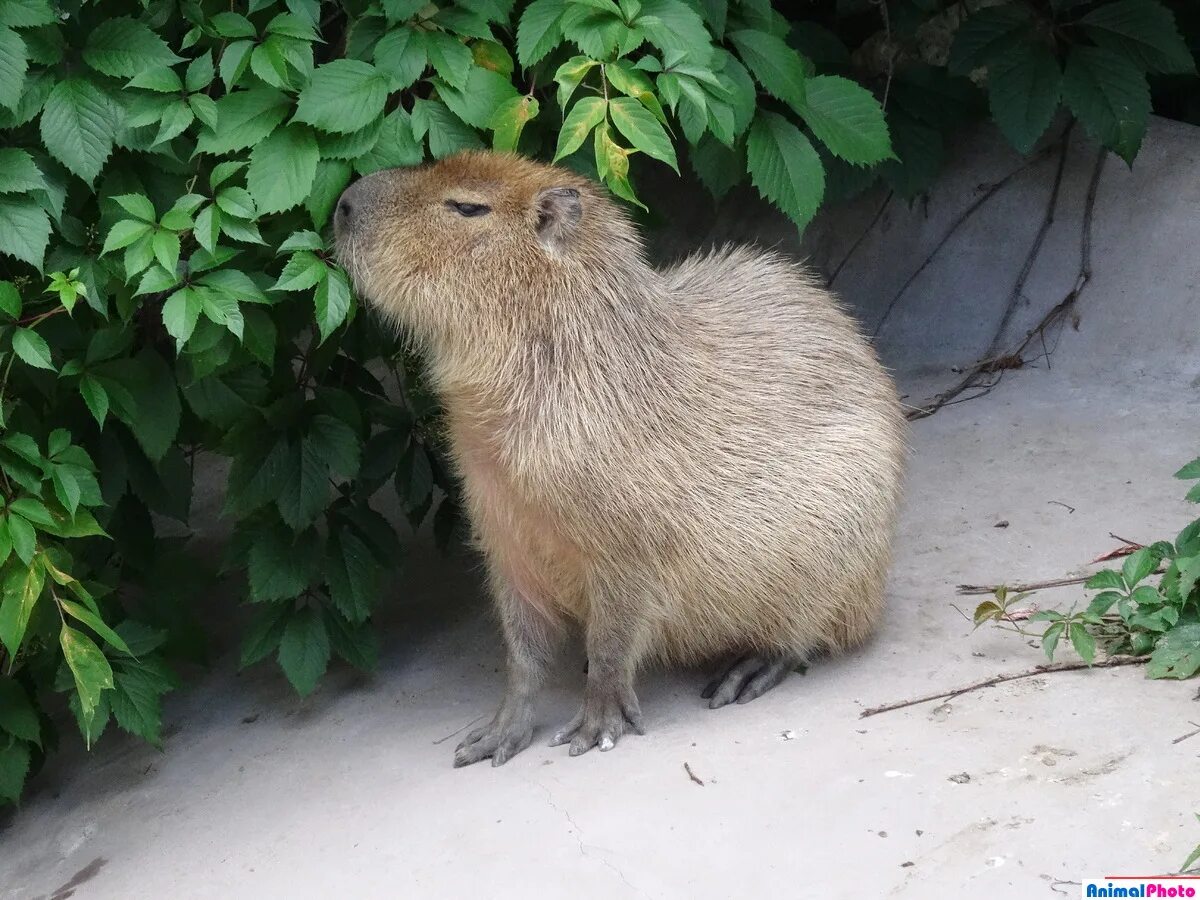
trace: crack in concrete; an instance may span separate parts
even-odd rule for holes
[[[649,896],[630,882],[621,869],[605,858],[589,854],[589,847],[598,850],[604,850],[585,843],[582,836],[582,830],[576,822],[570,812],[556,803],[549,788],[541,782],[530,781],[545,792],[547,803],[551,808],[563,816],[570,825],[578,846],[581,856],[604,865],[618,876],[627,888],[644,898]]]

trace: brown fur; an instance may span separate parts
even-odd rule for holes
[[[421,168],[378,173],[350,188],[354,224],[339,223],[339,253],[362,295],[407,332],[428,359],[430,377],[443,402],[469,514],[513,648],[513,628],[536,632],[526,650],[547,653],[562,622],[579,622],[589,634],[589,655],[604,652],[599,634],[612,631],[632,667],[651,657],[688,663],[732,652],[801,657],[817,649],[844,649],[865,639],[880,616],[904,453],[903,420],[894,386],[850,318],[809,274],[777,255],[744,248],[721,249],[658,271],[646,263],[641,241],[623,212],[595,185],[569,172],[513,157],[471,152]],[[468,219],[446,206],[446,200],[490,204],[492,213]],[[577,191],[577,221],[554,206],[555,190]]]

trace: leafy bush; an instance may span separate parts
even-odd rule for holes
[[[1040,634],[1019,625],[1012,612],[1028,593],[1013,594],[1001,587],[994,599],[979,604],[974,615],[976,625],[991,621],[1038,640],[1052,661],[1061,640],[1066,637],[1079,656],[1090,665],[1100,649],[1108,655],[1148,656],[1146,671],[1150,678],[1186,679],[1200,672],[1200,517],[1186,526],[1173,541],[1160,541],[1126,555],[1121,570],[1102,569],[1087,580],[1084,587],[1097,592],[1083,611],[1041,610],[1028,617],[1031,622],[1048,622]],[[1177,479],[1200,480],[1200,459],[1195,459],[1176,473]],[[1200,481],[1185,495],[1190,502],[1200,502]],[[1162,576],[1155,585],[1149,580],[1156,575]]]
[[[377,654],[370,619],[400,548],[393,526],[371,504],[381,490],[394,491],[414,526],[433,512],[435,533],[447,541],[456,527],[455,485],[441,460],[436,407],[403,349],[361,312],[346,277],[330,257],[326,235],[335,199],[354,176],[486,145],[565,161],[640,208],[635,177],[688,166],[717,198],[746,179],[802,227],[826,200],[850,195],[881,179],[906,198],[928,186],[942,160],[944,134],[986,106],[1018,150],[1031,149],[1061,102],[1107,145],[1132,160],[1150,111],[1146,72],[1193,72],[1169,10],[1153,0],[945,5],[939,0],[818,0],[794,23],[766,0],[341,0],[0,0],[0,640],[0,802],[13,800],[56,739],[51,712],[65,700],[88,744],[115,725],[158,744],[162,695],[178,684],[167,660],[205,658],[192,600],[207,577],[164,523],[188,520],[197,453],[230,460],[224,509],[235,525],[225,567],[244,574],[250,613],[240,652],[243,666],[273,656],[300,694],[311,692],[333,657],[370,669]]]

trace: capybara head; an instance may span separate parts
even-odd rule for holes
[[[426,165],[381,171],[356,181],[340,197],[334,216],[338,257],[354,280],[358,292],[382,314],[432,350],[468,340],[483,328],[490,337],[555,313],[556,304],[599,294],[643,259],[639,239],[622,211],[595,184],[568,170],[505,154],[466,152]],[[575,305],[571,317],[587,314]]]

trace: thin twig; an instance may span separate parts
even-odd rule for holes
[[[700,786],[704,787],[705,782],[695,775],[688,762],[684,762],[683,766],[691,781]]]
[[[956,593],[960,595],[972,595],[993,594],[1002,588],[1014,593],[1024,593],[1044,589],[1085,583],[1092,576],[1086,575],[1084,576],[1063,578],[1025,584],[1007,585],[1000,584],[992,585],[977,585],[961,584],[957,586]]]
[[[432,742],[435,746],[441,744],[460,733],[486,716],[480,715],[455,731],[443,737]]]
[[[1110,531],[1108,535],[1112,538],[1121,542],[1126,545],[1135,549],[1142,549],[1146,546],[1139,542],[1124,538]]]
[[[884,200],[866,228],[854,242],[841,261],[834,269],[826,283],[826,287],[832,287],[835,281],[846,264],[856,252],[865,239],[878,223],[887,207],[894,196],[894,191],[889,191]]]
[[[1035,338],[1043,343],[1043,358],[1048,362],[1057,347],[1057,340],[1053,347],[1045,348],[1045,334],[1049,328],[1061,321],[1074,306],[1083,289],[1092,278],[1091,257],[1094,213],[1100,179],[1108,152],[1101,147],[1093,172],[1086,199],[1081,234],[1080,268],[1075,283],[1064,299],[1054,306],[1026,336],[1016,349],[1002,358],[1014,361],[1013,369],[1025,365],[1022,355]],[[994,364],[989,359],[973,365],[964,377],[953,387],[937,396],[925,407],[910,411],[906,417],[910,420],[925,418],[955,401],[951,399],[965,390],[978,385],[977,380],[980,375],[994,371]],[[966,399],[982,396],[996,386],[1003,375],[1002,371],[980,393]],[[997,331],[997,341],[1002,333]]]
[[[998,357],[1006,361],[1000,368],[1000,378],[1004,369],[1019,366],[1013,360],[1014,354],[999,354],[999,348],[1012,316],[1023,293],[1025,284],[1039,256],[1046,236],[1054,220],[1069,148],[1070,126],[1059,144],[1059,159],[1043,219],[1009,296],[1007,304],[982,361],[970,367],[965,374],[955,385],[939,394],[925,407],[907,414],[908,420],[917,420],[930,416],[966,390],[976,386],[980,375],[993,373],[998,369],[994,360]],[[996,380],[988,388],[995,387]]]
[[[953,690],[869,708],[860,712],[860,719],[895,710],[941,699],[951,699],[969,692],[1024,678],[1053,673],[1089,669],[1115,667],[1145,663],[1151,657],[1147,656],[1116,656],[1090,664],[1083,662],[1045,664],[1020,672],[996,676]]]
[[[897,304],[910,287],[931,263],[962,225],[968,220],[994,196],[1016,177],[1030,168],[1050,153],[1057,145],[1050,145],[992,185],[958,216],[942,236],[920,265],[909,277],[889,302],[872,333],[872,337],[877,337]]]
[[[1200,726],[1197,726],[1197,723],[1188,721],[1190,725],[1196,726],[1195,730],[1176,738],[1172,740],[1171,744],[1178,744],[1200,733]]]
[[[1044,581],[1010,585],[1001,584],[989,585],[977,585],[961,584],[957,586],[956,593],[960,595],[973,595],[992,594],[1003,588],[1010,593],[1023,593],[1044,589],[1086,583],[1093,575],[1074,576]],[[1165,565],[1161,565],[1150,575],[1163,574],[1166,570]]]

